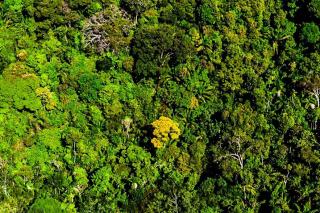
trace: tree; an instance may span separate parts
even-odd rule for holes
[[[18,29],[11,27],[10,28],[0,24],[0,69],[1,69],[0,73],[2,73],[4,68],[5,68],[11,63],[16,61],[14,46],[14,45],[16,41],[16,34],[22,34],[22,32],[18,32]]]
[[[83,74],[80,76],[78,81],[79,85],[79,91],[80,91],[79,95],[82,99],[87,101],[90,102],[97,101],[98,99],[98,94],[101,88],[102,89],[103,88],[102,83],[98,76],[91,74],[87,73],[89,74]]]
[[[43,87],[40,87],[36,89],[36,93],[38,97],[40,97],[43,101],[47,110],[53,110],[55,108],[57,104],[55,99],[56,99],[53,93],[46,87],[42,88]]]
[[[170,68],[175,66],[186,61],[195,50],[194,46],[192,46],[191,38],[185,34],[185,31],[175,26],[166,24],[158,24],[160,25],[148,26],[139,28],[135,36],[133,47],[133,54],[136,60],[135,70],[136,70],[138,79],[145,78],[149,78],[151,77],[161,79],[161,77],[171,73],[174,70],[170,69]]]
[[[236,138],[232,143],[235,143],[237,147],[234,151],[229,154],[227,154],[223,156],[218,160],[220,160],[224,158],[230,157],[236,159],[234,160],[238,161],[240,168],[243,169],[244,165],[244,154],[241,148],[240,138]]]
[[[173,121],[169,118],[162,116],[160,118],[152,123],[153,129],[154,127],[153,133],[154,137],[151,141],[155,148],[161,148],[165,146],[167,142],[169,142],[171,140],[177,140],[179,137],[181,133],[181,131],[179,128],[177,123]]]
[[[158,0],[139,0],[133,1],[129,0],[125,0],[123,1],[122,2],[124,7],[128,9],[129,11],[135,15],[135,22],[137,22],[137,19],[140,14],[149,9],[155,6],[156,5]]]
[[[305,41],[311,44],[313,44],[320,40],[320,30],[318,26],[318,25],[313,22],[310,23],[307,23],[303,25],[302,31],[301,34],[301,38]]]
[[[0,76],[0,92],[1,96],[0,100],[14,107],[19,110],[27,109],[28,110],[35,111],[41,108],[41,101],[36,95],[35,91],[39,86],[39,81],[38,77],[34,74],[32,69],[24,64],[25,63],[18,63],[12,64],[4,70],[3,75],[4,76]]]
[[[220,21],[222,17],[221,16],[220,10],[219,6],[220,7],[222,3],[220,0],[209,1],[211,0],[203,0],[198,10],[199,16],[203,24],[213,25]]]
[[[310,12],[312,12],[315,16],[316,18],[320,19],[320,0],[311,0],[308,6]]]
[[[60,213],[64,212],[62,211],[60,202],[53,198],[49,197],[45,198],[40,198],[36,199],[34,203],[30,208],[28,211],[28,213]]]
[[[85,41],[84,39],[85,47],[91,48],[95,50],[99,53],[110,51],[118,52],[122,49],[128,48],[131,38],[131,30],[134,26],[134,24],[129,17],[126,12],[115,5],[112,4],[103,11],[96,14],[86,20],[82,31],[84,35]]]

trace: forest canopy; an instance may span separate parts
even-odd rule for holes
[[[320,208],[320,91],[320,0],[86,0],[5,0],[0,2],[0,212],[53,212],[200,212],[205,213],[228,212],[318,212]]]

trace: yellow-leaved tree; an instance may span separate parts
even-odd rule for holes
[[[156,148],[160,148],[164,147],[167,142],[171,140],[177,140],[179,137],[181,133],[181,131],[179,128],[179,124],[167,117],[161,116],[160,118],[152,123],[152,125],[154,129],[153,134],[154,138],[152,138],[151,142],[154,146]]]

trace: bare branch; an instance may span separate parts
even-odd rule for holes
[[[231,142],[238,144],[237,145],[237,151],[233,152],[235,153],[230,153],[223,156],[222,156],[215,161],[219,161],[225,158],[230,157],[238,161],[239,164],[241,169],[245,168],[244,167],[244,152],[243,154],[241,150],[241,146],[240,142],[241,142],[240,138],[238,138],[234,141]]]
[[[84,35],[84,47],[90,47],[97,50],[100,53],[111,50],[116,51],[120,47],[126,48],[129,43],[127,37],[129,36],[130,32],[134,25],[132,21],[124,10],[119,9],[116,5],[110,5],[106,10],[95,15],[86,20],[82,31]]]

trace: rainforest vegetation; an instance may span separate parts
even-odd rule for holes
[[[320,204],[320,0],[5,0],[0,2],[0,213],[25,212],[34,213],[85,212],[200,212],[204,213],[227,212],[319,212]]]

